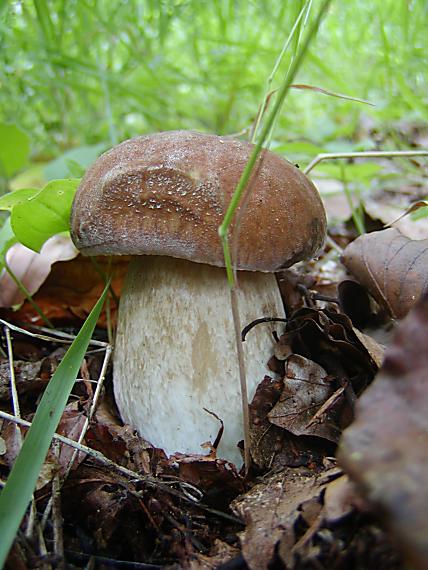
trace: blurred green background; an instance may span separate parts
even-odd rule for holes
[[[301,0],[127,0],[27,0],[0,3],[0,124],[0,158],[4,177],[9,178],[24,168],[24,163],[44,165],[31,171],[31,177],[49,179],[79,174],[105,148],[134,135],[169,129],[193,129],[224,134],[238,133],[251,126],[264,95],[267,78],[302,7],[308,3]],[[427,122],[428,108],[426,35],[428,28],[428,2],[424,0],[335,0],[332,4],[295,81],[370,101],[374,107],[306,90],[291,89],[274,133],[271,147],[295,161],[306,163],[320,151],[407,148],[415,144],[414,135]],[[296,41],[291,44],[270,87],[275,90],[283,77],[298,46]],[[23,161],[9,145],[17,138]],[[321,3],[314,0],[308,18],[312,18]],[[10,130],[11,123],[20,130]]]

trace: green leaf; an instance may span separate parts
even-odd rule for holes
[[[79,162],[76,161],[71,159],[67,159],[66,162],[68,170],[70,176],[77,178],[82,178],[85,173],[86,169],[86,168],[82,166]]]
[[[71,345],[50,381],[39,404],[31,426],[25,438],[20,452],[14,464],[5,486],[0,495],[0,568],[2,568],[17,531],[31,499],[42,466],[45,459],[54,434],[74,384],[108,291],[109,283],[83,325],[78,335]]]
[[[428,205],[418,209],[418,210],[412,213],[411,214],[411,219],[415,221],[418,220],[428,217]]]
[[[316,155],[321,153],[326,152],[325,148],[316,145],[305,141],[289,141],[291,142],[284,143],[277,146],[273,145],[271,149],[277,153],[286,155],[292,157],[296,154],[304,154],[312,157]]]
[[[68,150],[45,166],[44,172],[47,179],[51,180],[65,178],[71,176],[75,177],[76,168],[70,168],[70,165],[74,163],[79,165],[81,169],[79,176],[91,165],[106,148],[106,143],[100,143],[95,145],[88,145],[75,148]]]
[[[6,194],[0,197],[0,210],[4,210],[11,211],[15,205],[25,201],[35,196],[41,190],[37,188],[23,188]]]
[[[24,167],[27,162],[30,150],[30,140],[26,133],[25,133],[15,125],[11,124],[0,123],[0,173],[8,178]]]
[[[2,269],[4,265],[4,258],[9,248],[18,241],[12,229],[10,222],[10,216],[5,221],[3,225],[0,230],[0,269]]]
[[[50,181],[46,186],[33,197],[15,205],[12,210],[11,219],[11,224],[17,238],[22,244],[38,253],[45,241],[54,235],[69,230],[69,222],[73,198],[79,184],[79,178]]]
[[[382,169],[382,166],[374,162],[346,163],[338,161],[336,164],[326,164],[328,163],[321,164],[317,167],[319,171],[339,180],[342,178],[342,168],[345,170],[348,181],[357,182],[368,182],[381,173]]]

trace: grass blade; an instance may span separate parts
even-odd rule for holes
[[[256,161],[262,149],[264,143],[272,128],[276,118],[280,111],[284,100],[290,86],[305,56],[311,41],[315,35],[321,22],[322,18],[327,10],[331,0],[324,0],[315,19],[309,29],[306,37],[301,46],[300,50],[294,59],[287,75],[279,89],[276,100],[270,113],[267,118],[252,152],[230,201],[226,212],[218,231],[220,238],[222,242],[227,276],[230,287],[235,287],[235,277],[232,265],[232,261],[228,241],[228,232],[246,187]]]
[[[21,450],[17,458],[3,490],[0,495],[0,568],[3,566],[20,524],[33,494],[40,471],[48,451],[54,433],[57,427],[78,373],[83,358],[90,340],[108,291],[109,283],[83,325],[79,333],[67,352],[51,379],[38,407],[31,427],[26,436]]]

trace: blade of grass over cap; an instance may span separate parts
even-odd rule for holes
[[[239,376],[243,418],[244,438],[244,458],[245,472],[248,473],[251,458],[249,448],[250,437],[249,428],[249,413],[245,364],[240,335],[241,327],[236,297],[236,284],[235,273],[232,266],[232,262],[228,239],[229,228],[247,185],[256,161],[264,143],[271,132],[288,90],[296,75],[310,44],[318,29],[331,0],[324,0],[303,41],[299,50],[292,61],[288,72],[279,90],[272,110],[268,116],[238,183],[218,231],[222,243],[227,277],[231,294],[231,303],[235,333],[235,337],[239,367]]]
[[[5,486],[0,495],[0,568],[3,566],[20,524],[32,497],[41,468],[45,459],[54,434],[74,384],[108,291],[109,284],[107,284],[102,295],[92,310],[50,381],[39,404],[31,426],[26,436],[21,450],[14,464]]]
[[[298,15],[290,33],[286,40],[282,49],[275,63],[272,71],[267,80],[262,104],[253,129],[253,134],[251,138],[251,142],[255,142],[257,138],[259,127],[268,105],[269,99],[272,92],[272,84],[281,62],[292,40],[304,14],[308,15],[310,9],[311,3],[306,2]]]
[[[235,284],[235,277],[232,267],[232,263],[228,240],[228,232],[229,228],[247,185],[257,158],[261,151],[264,143],[268,136],[271,130],[276,118],[279,113],[288,90],[298,71],[308,50],[310,43],[314,37],[320,25],[321,21],[332,0],[324,0],[316,16],[310,25],[307,33],[302,42],[301,47],[294,59],[291,65],[288,73],[279,89],[274,105],[263,126],[260,136],[255,144],[253,151],[242,174],[222,222],[219,228],[218,232],[223,245],[223,249],[228,281],[232,288]]]

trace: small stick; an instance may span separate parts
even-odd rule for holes
[[[9,328],[10,330],[24,334],[33,338],[38,338],[38,339],[56,343],[61,342],[67,344],[71,343],[77,336],[60,331],[48,329],[44,327],[38,327],[43,332],[48,332],[50,336],[34,333],[12,324],[7,321],[0,319],[0,323]],[[108,344],[108,343],[91,339],[89,343],[90,345],[97,346],[105,348]],[[58,339],[51,335],[57,335]]]
[[[187,490],[183,495],[196,504],[202,497],[202,493],[198,488],[184,481],[176,480],[169,482],[160,481],[150,475],[142,475],[117,464],[98,451],[77,442],[59,434],[55,433],[52,438],[57,440],[81,452],[86,454],[96,461],[102,464],[110,469],[135,481],[141,481],[151,486],[162,489],[173,494],[173,490],[168,487],[175,485]],[[31,427],[31,423],[6,412],[0,410],[0,418],[10,421],[28,428]]]
[[[8,357],[9,366],[10,382],[12,402],[12,406],[14,415],[20,418],[21,417],[19,401],[18,394],[16,386],[16,381],[13,362],[13,352],[10,331],[9,327],[5,325],[4,330],[5,334]],[[22,444],[22,440],[21,433],[18,426],[16,424],[16,435],[20,445]]]
[[[14,368],[14,363],[12,342],[9,327],[5,325],[4,329],[8,356],[10,380],[12,403],[12,407],[14,414],[17,418],[21,418],[21,414],[19,401],[19,397],[16,385],[16,380]],[[36,528],[40,551],[43,554],[47,554],[46,546],[41,528],[37,521],[37,510],[35,500],[33,494],[25,531],[25,535],[29,540],[34,536],[34,532]],[[15,424],[15,432],[19,449],[22,445],[22,435],[18,424]]]
[[[63,520],[61,508],[61,498],[60,493],[61,487],[61,483],[59,475],[59,464],[60,446],[58,441],[53,441],[53,449],[54,455],[57,461],[56,471],[52,481],[52,512],[54,547],[54,553],[59,559],[57,566],[58,570],[65,570],[64,555],[63,528]]]
[[[423,156],[428,156],[428,150],[415,150],[411,151],[367,151],[355,152],[333,153],[322,153],[316,156],[303,171],[306,175],[319,163],[324,160],[351,158],[385,158],[400,157]]]
[[[244,439],[244,458],[245,474],[248,474],[250,466],[250,430],[249,407],[244,355],[243,350],[241,336],[241,323],[238,304],[237,289],[234,285],[230,290],[231,298],[231,303],[235,336],[235,340],[237,349],[241,395],[243,417]]]
[[[85,436],[91,420],[95,412],[101,393],[102,388],[104,384],[107,369],[108,365],[111,355],[112,351],[112,347],[108,344],[106,351],[97,384],[94,394],[91,406],[84,423],[81,432],[77,441],[77,443],[81,444]],[[77,455],[79,451],[76,449],[72,456],[64,476],[66,479],[70,471]]]

